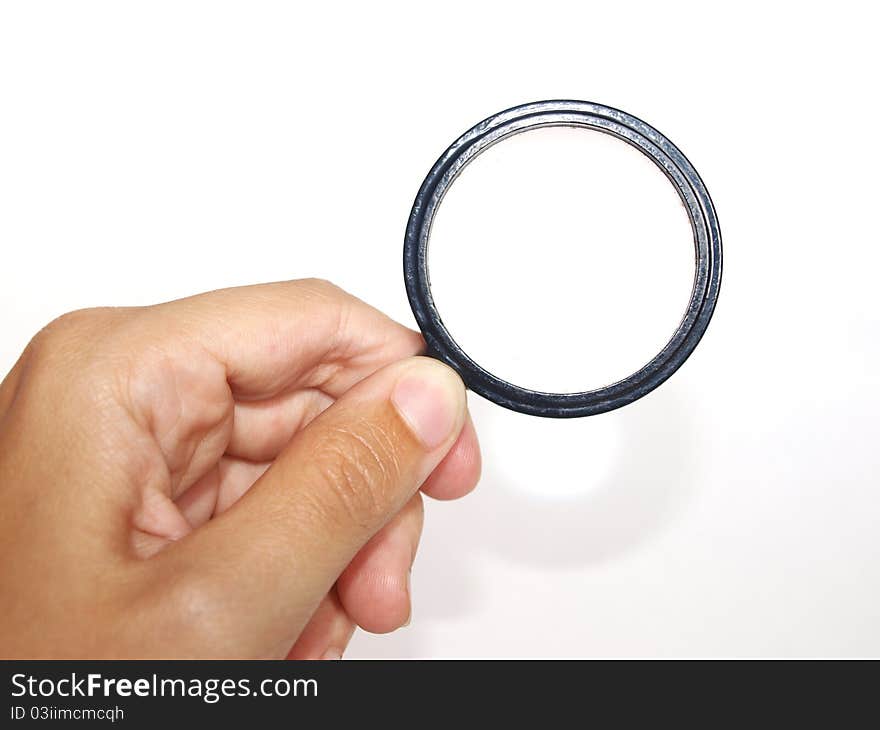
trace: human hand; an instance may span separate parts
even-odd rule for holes
[[[442,500],[462,496],[475,487],[481,463],[461,379],[443,363],[415,356],[424,347],[421,337],[328,283],[309,280],[223,290],[152,307],[82,310],[57,319],[34,338],[0,388],[0,655],[32,657],[335,657],[343,653],[356,624],[372,632],[387,632],[407,623],[410,611],[408,578],[423,523],[420,491]]]

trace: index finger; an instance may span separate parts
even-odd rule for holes
[[[361,380],[385,365],[420,353],[425,348],[421,336],[329,282],[315,279],[304,279],[220,290],[158,305],[157,313],[168,315],[175,331],[171,337],[184,337],[197,342],[225,367],[227,381],[236,400],[252,400],[270,398],[295,387],[319,389],[334,399]]]

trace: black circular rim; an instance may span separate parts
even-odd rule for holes
[[[722,252],[719,225],[711,198],[697,171],[676,146],[654,128],[632,115],[600,104],[571,100],[556,100],[527,103],[492,115],[460,136],[433,165],[416,196],[407,225],[404,248],[404,276],[409,301],[431,355],[453,367],[471,390],[499,405],[526,414],[559,418],[589,416],[613,410],[643,397],[668,379],[687,359],[703,336],[714,310],[721,281]],[[696,268],[691,298],[681,322],[663,349],[641,369],[624,379],[598,389],[574,393],[550,393],[523,388],[496,377],[470,358],[447,331],[432,298],[427,261],[431,225],[444,195],[466,165],[491,146],[515,134],[547,126],[585,127],[614,136],[637,148],[661,169],[676,189],[690,219],[694,237]]]

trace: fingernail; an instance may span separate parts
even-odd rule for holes
[[[418,358],[416,363],[406,370],[394,387],[391,400],[412,431],[428,450],[433,450],[445,442],[462,419],[465,406],[464,386],[460,379],[451,369],[439,362],[426,358]]]
[[[321,660],[342,660],[342,652],[339,650],[334,648],[330,648],[322,655]]]

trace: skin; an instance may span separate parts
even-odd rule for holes
[[[409,576],[422,528],[422,493],[440,499],[457,499],[472,490],[479,479],[480,455],[461,380],[450,368],[421,356],[421,337],[329,283],[305,280],[218,291],[151,307],[84,310],[65,315],[37,334],[0,387],[0,653],[5,657],[188,657],[339,658],[356,628],[385,633],[408,623],[410,612]]]

